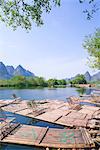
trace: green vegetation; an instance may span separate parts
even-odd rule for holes
[[[90,67],[100,70],[100,28],[96,30],[94,34],[88,36],[87,35],[83,44],[83,46],[88,52],[90,57],[89,58],[89,63]]]
[[[50,79],[47,81],[48,87],[60,87],[62,84],[63,86],[66,85],[66,81],[64,79],[60,80],[54,79]]]
[[[27,30],[31,30],[33,21],[37,26],[39,26],[43,25],[43,13],[50,13],[51,9],[52,9],[53,5],[56,6],[60,6],[61,0],[26,0],[1,0],[0,3],[0,20],[6,24],[8,26],[12,27],[14,30],[18,28],[16,27],[20,27],[19,26]],[[98,1],[98,3],[96,3],[96,0],[88,0],[87,2],[84,0],[79,0],[80,3],[86,3],[86,7],[84,11],[82,12],[86,13],[87,19],[91,19],[94,13],[98,10],[100,5]],[[89,3],[89,8],[87,8],[87,7]],[[90,11],[89,9],[90,7]]]
[[[62,80],[53,79],[49,79],[47,82],[43,77],[33,77],[35,78],[29,77],[20,76],[16,76],[11,79],[9,80],[0,80],[0,87],[7,87],[22,88],[27,88],[42,87],[55,87],[59,86],[60,87],[64,87],[66,85],[66,81],[62,79]]]
[[[60,6],[60,0],[26,0],[28,1],[24,0],[3,0],[1,1],[0,2],[0,20],[6,24],[7,26],[11,26],[14,30],[15,29],[19,26],[26,29],[26,30],[28,29],[30,30],[32,26],[32,22],[33,22],[38,26],[42,25],[43,23],[42,17],[43,13],[44,12],[49,13],[51,10],[53,3],[56,6]]]
[[[85,79],[84,75],[77,75],[74,79],[69,82],[73,85],[74,84],[86,84],[87,82]]]

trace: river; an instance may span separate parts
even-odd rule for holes
[[[52,99],[56,100],[54,99],[62,100],[66,101],[66,97],[67,98],[71,96],[79,96],[81,94],[91,94],[92,90],[93,89],[86,89],[86,90],[75,88],[68,87],[64,88],[50,89],[49,88],[35,89],[0,89],[0,99],[5,99],[3,100],[10,99],[12,98],[12,94],[16,94],[16,96],[20,97],[25,100],[31,100],[35,99],[36,100],[49,99],[54,100]],[[50,128],[54,127],[52,128],[64,128],[61,126],[59,126],[44,122],[40,121],[39,121],[18,115],[13,114],[14,117],[16,117],[16,121],[21,123],[24,124],[40,126],[45,127],[49,126]],[[38,148],[17,145],[2,145],[0,150],[37,150],[37,149]],[[38,150],[42,150],[43,149],[38,149]],[[7,113],[9,114],[8,111]]]
[[[81,94],[90,94],[92,91],[92,89],[89,89],[89,88],[85,90],[81,89],[81,90],[78,88],[67,87],[65,88],[57,88],[51,89],[47,88],[37,89],[0,89],[0,99],[11,99],[12,95],[12,94],[16,94],[16,96],[21,97],[23,99],[30,100],[34,99],[38,100],[43,99],[52,99],[50,100],[54,99],[65,100],[67,100],[65,99],[71,96],[77,96]]]

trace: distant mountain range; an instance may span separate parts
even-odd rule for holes
[[[89,72],[87,71],[84,75],[85,78],[87,82],[92,81],[100,81],[100,71],[97,73],[91,76]],[[64,79],[67,81],[72,80],[74,80],[77,75],[79,75],[78,73],[76,76],[69,78]]]
[[[0,80],[6,79],[10,79],[15,76],[20,76],[31,77],[35,77],[34,73],[31,72],[25,69],[20,65],[15,68],[12,66],[6,66],[2,63],[4,62],[0,62]]]
[[[12,66],[6,66],[2,63],[4,62],[0,62],[0,80],[6,79],[10,79],[15,76],[20,76],[31,77],[35,77],[35,74],[27,70],[20,65],[15,68]],[[91,76],[89,72],[87,71],[84,75],[87,82],[92,81],[100,81],[100,71],[97,73]],[[69,78],[64,79],[67,81],[75,79],[75,78],[77,75],[75,77]]]
[[[91,76],[89,72],[88,71],[84,74],[86,81],[100,81],[100,71],[97,73]]]

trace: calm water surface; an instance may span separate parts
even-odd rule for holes
[[[67,87],[65,88],[49,89],[48,88],[38,89],[0,89],[0,99],[11,99],[12,94],[16,94],[17,96],[22,98],[23,99],[29,100],[36,99],[36,100],[49,99],[53,100],[54,99],[63,100],[67,100],[65,99],[71,96],[77,96],[84,93],[85,94],[91,94],[92,90],[93,89],[87,89],[83,91],[82,89],[82,91],[76,88],[73,88]],[[4,112],[7,114],[12,115],[12,117],[16,117],[16,122],[19,122],[23,124],[32,125],[40,126],[45,127],[49,126],[51,128],[63,128],[63,126],[55,125],[41,121],[35,120],[30,118],[24,117],[20,115],[12,114],[13,113]],[[0,148],[0,150],[44,150],[42,149],[38,149],[34,147],[15,145],[2,145]]]
[[[78,96],[79,94],[83,94],[83,92],[86,94],[90,94],[92,91],[92,89],[87,89],[83,91],[84,90],[80,90],[76,88],[67,87],[65,88],[49,89],[48,88],[38,89],[0,89],[0,99],[11,99],[12,94],[16,94],[17,96],[22,98],[23,99],[28,99],[30,100],[35,99],[39,100],[40,99],[53,99],[66,100],[67,97],[74,96]]]

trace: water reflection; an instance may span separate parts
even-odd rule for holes
[[[93,89],[89,88],[86,89],[86,94],[89,95],[92,93]]]
[[[84,88],[78,88],[77,91],[79,94],[80,95],[82,95],[86,93],[86,89]]]
[[[66,87],[68,88],[57,88],[56,90],[52,89],[54,90],[49,90],[48,88],[40,89],[0,89],[0,99],[11,99],[12,94],[16,94],[18,96],[16,97],[21,97],[23,99],[28,99],[30,100],[35,99],[39,100],[37,99],[52,99],[50,100],[54,99],[65,100],[67,99],[65,98],[73,95],[74,96],[78,96],[78,91],[77,93],[76,88]]]
[[[87,94],[85,95],[90,95],[92,93],[93,89],[89,88],[77,88],[76,90],[79,94],[80,95]]]

